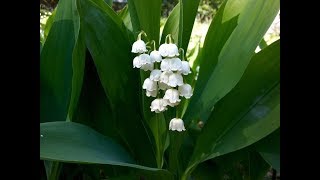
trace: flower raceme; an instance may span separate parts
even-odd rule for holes
[[[184,60],[184,50],[178,48],[176,44],[172,43],[172,39],[171,35],[167,35],[165,44],[160,45],[159,50],[156,50],[155,43],[154,41],[146,43],[141,39],[141,35],[146,35],[143,31],[137,36],[137,41],[133,43],[131,52],[139,54],[133,59],[133,68],[139,68],[145,71],[150,71],[150,76],[144,80],[142,87],[146,92],[146,96],[156,98],[151,103],[150,108],[151,112],[160,113],[167,110],[168,106],[173,107],[178,106],[181,101],[180,96],[189,99],[193,94],[192,86],[184,82],[183,75],[187,75],[191,73],[190,66],[188,62]],[[185,131],[183,120],[176,117],[171,120],[169,126],[169,130],[176,131]],[[146,45],[153,43],[153,49]],[[182,60],[178,57],[182,54]],[[180,49],[183,52],[179,53]],[[162,89],[163,93],[160,93]]]

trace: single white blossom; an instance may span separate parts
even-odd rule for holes
[[[163,43],[165,44],[160,45],[159,50],[160,54],[162,55],[160,56],[167,57],[172,57],[179,56],[178,48],[175,44],[171,43],[167,44],[168,43]]]
[[[159,89],[164,90],[168,90],[166,89],[172,88],[166,84],[159,81],[158,80],[158,85]]]
[[[154,112],[159,113],[164,111],[167,110],[167,106],[166,108],[167,104],[166,101],[163,99],[156,99],[152,101],[151,104],[150,108],[152,112]]]
[[[150,57],[152,62],[161,62],[162,60],[162,58],[159,51],[154,50],[154,52],[153,50],[150,54]]]
[[[150,78],[146,78],[143,84],[143,89],[146,89],[148,91],[152,91],[157,90],[157,82],[155,81],[150,80]]]
[[[169,126],[169,130],[176,131],[174,130],[181,132],[181,131],[185,131],[187,129],[185,129],[183,120],[179,118],[174,118],[170,121]]]
[[[164,59],[161,63],[160,67],[162,71],[178,71],[182,70],[182,61],[178,58],[167,58],[165,59]]]
[[[168,84],[169,80],[169,76],[173,74],[171,71],[166,71],[162,72],[162,74],[160,76],[160,82],[163,83]]]
[[[142,53],[147,52],[146,46],[145,42],[141,40],[137,40],[137,41],[133,43],[131,52],[136,53]]]
[[[139,62],[141,65],[150,64],[152,63],[149,55],[147,54],[142,54],[138,56]]]
[[[181,70],[178,71],[180,72],[184,75],[187,75],[191,73],[190,66],[188,62],[186,61],[182,61],[181,64]]]
[[[180,94],[180,96],[182,96],[186,98],[187,99],[188,99],[193,95],[193,91],[191,85],[187,84],[183,84],[182,86],[179,86],[178,90]]]
[[[140,68],[144,65],[149,64],[148,66],[143,68],[144,69],[150,69],[151,64],[150,66],[151,63],[153,68],[153,63],[152,63],[149,55],[147,54],[142,54],[134,58],[133,63],[133,67]]]
[[[167,89],[163,98],[164,99],[168,100],[170,103],[176,103],[181,101],[181,99],[179,99],[179,91],[175,89],[168,89],[168,91]]]
[[[160,71],[162,70],[156,69],[155,69],[151,71],[150,75],[150,79],[154,81],[159,81],[160,80],[160,76],[162,72]]]
[[[181,74],[179,73],[174,73],[170,74],[167,85],[171,86],[172,87],[180,86],[183,85],[183,78]]]
[[[152,96],[150,97],[156,97],[158,92],[158,90],[156,90],[150,91],[146,90],[146,96],[148,97]]]

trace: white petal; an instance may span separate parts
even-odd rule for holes
[[[159,81],[160,80],[160,76],[162,72],[160,71],[162,70],[156,69],[155,69],[151,71],[150,75],[150,79],[154,81]]]
[[[150,64],[145,64],[141,66],[141,69],[145,71],[152,71],[154,68],[154,63],[148,63]]]
[[[179,99],[179,91],[175,89],[168,89],[168,91],[167,89],[163,98],[164,99],[168,100],[170,103],[176,103],[181,101],[181,99]]]
[[[137,41],[133,43],[131,52],[136,53],[142,53],[147,52],[146,46],[145,42],[141,40],[137,40]]]
[[[160,45],[159,50],[160,55],[164,57],[167,57],[168,55],[167,48],[168,50],[168,44],[164,43],[165,44]]]
[[[169,126],[169,130],[176,131],[174,130],[181,132],[181,131],[185,131],[187,129],[185,129],[183,120],[179,118],[174,118],[170,121]]]
[[[180,96],[182,96],[186,98],[187,99],[188,99],[193,95],[193,91],[191,85],[187,84],[183,84],[182,86],[179,86],[178,90],[180,94]]]
[[[148,97],[152,96],[150,97],[156,97],[158,92],[158,90],[150,91],[146,90],[146,96]]]
[[[173,58],[169,60],[170,64],[169,62],[170,66],[170,70],[173,71],[178,71],[182,70],[182,61],[178,58]]]
[[[167,109],[166,105],[167,106],[166,102],[162,99],[156,99],[152,101],[151,104],[150,108],[152,112],[156,112],[157,113],[162,112],[166,110],[167,110]]]
[[[153,81],[148,78],[146,78],[143,84],[143,89],[145,89],[149,91],[152,91],[157,90],[157,82]]]
[[[141,67],[140,62],[138,56],[134,58],[133,61],[133,67],[136,68],[140,68]]]
[[[169,100],[165,99],[166,100],[166,104],[172,107],[179,105],[180,102],[172,103],[169,102]]]
[[[147,64],[151,64],[152,63],[149,55],[147,54],[142,54],[138,56],[139,60],[141,66]]]
[[[190,68],[190,66],[188,62],[186,61],[182,61],[181,64],[181,70],[180,71],[183,75],[187,75],[191,73]]]
[[[176,44],[168,44],[166,48],[167,52],[168,55],[166,56],[171,57],[179,56],[178,47],[177,48]]]
[[[160,67],[162,71],[178,71],[182,69],[182,61],[178,58],[167,58],[162,60],[161,65]]]
[[[181,74],[179,73],[172,73],[169,77],[168,82],[167,84],[172,87],[180,86],[183,85],[183,78]]]
[[[167,84],[168,84],[169,80],[169,76],[173,74],[173,73],[169,71],[164,71],[166,72],[162,72],[162,74],[160,76],[160,82]]]
[[[166,89],[172,88],[166,84],[159,81],[158,83],[159,89],[164,90],[168,90]]]
[[[152,62],[161,62],[162,60],[162,59],[161,55],[159,51],[153,50],[155,51],[153,51],[150,53],[150,57]]]
[[[170,68],[169,59],[163,59],[160,65],[161,70],[164,71],[170,71]]]

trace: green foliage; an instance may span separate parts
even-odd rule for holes
[[[151,98],[146,97],[142,85],[144,79],[149,76],[148,72],[131,68],[134,56],[131,52],[132,43],[137,40],[137,35],[143,30],[147,35],[143,40],[150,43],[154,39],[156,48],[165,41],[165,37],[170,33],[178,46],[186,50],[188,46],[197,11],[204,2],[199,0],[192,1],[180,0],[165,23],[162,36],[160,32],[161,1],[128,0],[128,4],[118,14],[107,4],[112,1],[96,0],[60,0],[53,14],[48,18],[40,44],[40,156],[46,170],[47,179],[97,179],[101,178],[122,179],[220,179],[227,177],[234,179],[262,179],[270,166],[280,172],[279,147],[280,117],[280,73],[280,40],[268,45],[262,39],[279,10],[279,0],[225,0],[218,9],[207,33],[203,47],[196,46],[188,55],[193,59],[192,73],[184,80],[193,86],[194,94],[189,100],[183,100],[180,107],[170,109],[164,113],[150,112]],[[169,122],[175,115],[183,119],[187,130],[183,132],[169,131]],[[263,47],[259,54],[254,52],[257,46]]]

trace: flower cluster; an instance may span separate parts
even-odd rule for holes
[[[158,51],[156,50],[154,41],[153,51],[151,51],[149,55],[146,44],[141,38],[141,35],[146,33],[142,32],[138,35],[137,41],[133,43],[131,52],[139,54],[133,59],[133,68],[139,68],[145,71],[151,71],[150,76],[144,80],[142,88],[146,90],[146,96],[151,97],[157,98],[153,100],[150,107],[151,111],[157,113],[163,112],[167,110],[168,106],[173,107],[179,105],[180,101],[181,101],[180,96],[188,99],[193,95],[193,91],[190,84],[184,83],[183,79],[183,75],[187,75],[191,73],[189,63],[179,58],[179,50],[183,51],[182,52],[182,59],[184,59],[184,53],[183,49],[177,47],[172,41],[171,35],[166,36],[166,42],[160,46]],[[184,131],[185,129],[182,119],[177,118],[173,118],[168,126],[170,130]],[[161,89],[164,93],[163,97],[161,97]]]

